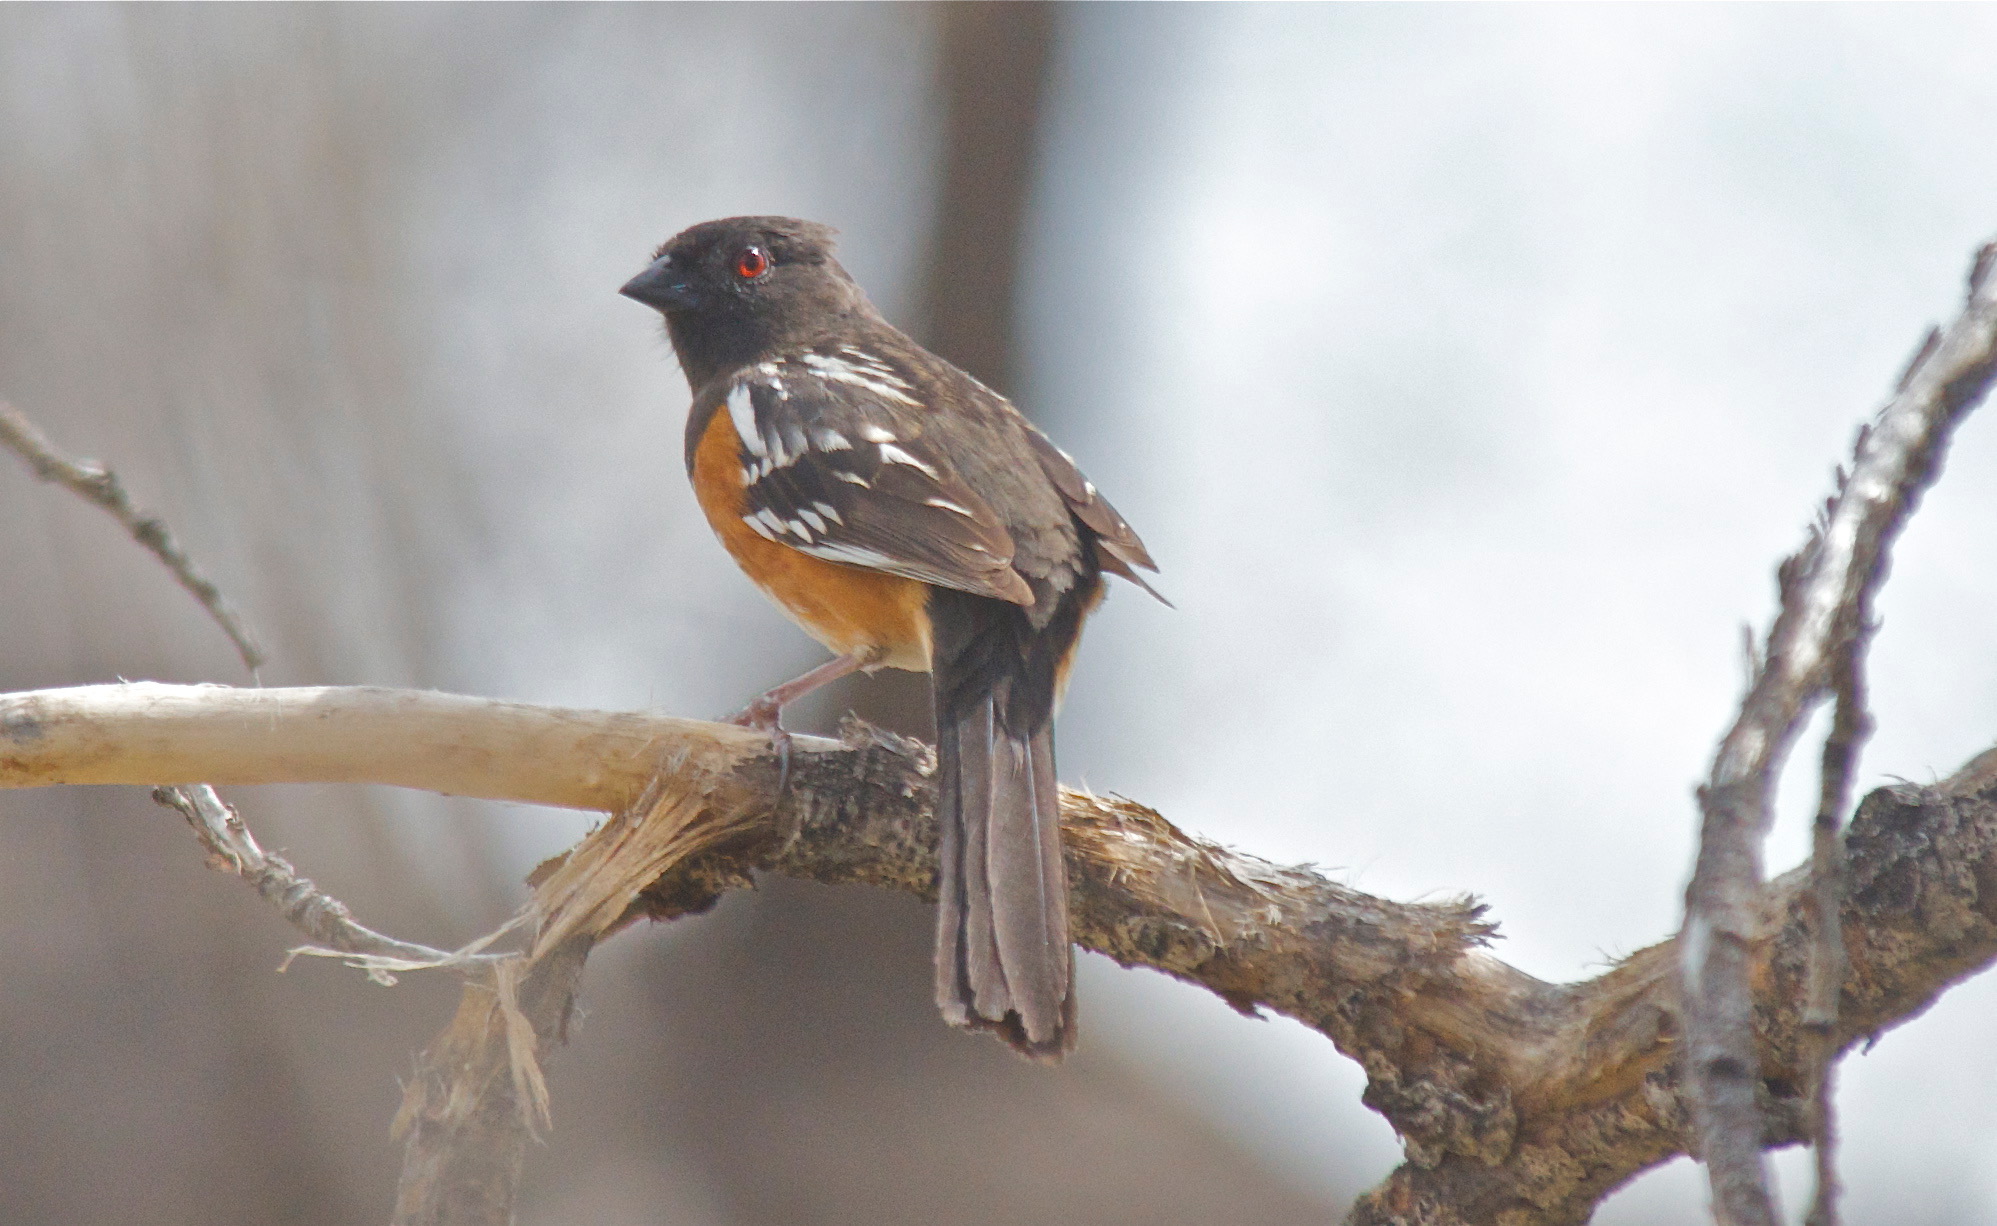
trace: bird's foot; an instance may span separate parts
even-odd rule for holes
[[[773,733],[781,731],[780,723],[781,703],[771,694],[767,693],[757,697],[741,710],[725,718],[722,722],[751,729]]]
[[[753,700],[742,710],[726,718],[723,722],[767,733],[778,765],[778,779],[775,793],[777,802],[781,802],[787,791],[790,774],[792,743],[791,735],[781,727],[780,718],[782,702],[772,694],[766,693]]]

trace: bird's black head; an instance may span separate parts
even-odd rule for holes
[[[688,381],[696,392],[716,376],[753,360],[769,349],[838,329],[856,317],[872,317],[874,313],[864,294],[832,256],[834,231],[820,224],[781,216],[723,218],[690,227],[663,244],[651,265],[621,288],[621,294],[659,310]]]

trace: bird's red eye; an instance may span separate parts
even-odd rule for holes
[[[770,263],[767,253],[759,247],[751,246],[743,249],[736,258],[735,270],[742,279],[747,280],[758,278],[768,271]]]

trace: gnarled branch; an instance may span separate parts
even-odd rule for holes
[[[1580,1222],[1611,1188],[1691,1143],[1676,1059],[1678,950],[1666,941],[1581,984],[1551,985],[1508,966],[1481,948],[1493,930],[1474,901],[1402,904],[1192,838],[1137,802],[1068,792],[1063,799],[1077,941],[1130,966],[1149,966],[1210,989],[1242,1011],[1274,1010],[1320,1030],[1368,1072],[1367,1099],[1405,1138],[1408,1161],[1353,1210],[1354,1222]],[[703,909],[758,870],[932,895],[935,841],[927,753],[914,744],[854,729],[843,742],[799,737],[782,801],[765,740],[730,727],[641,715],[551,709],[431,693],[361,689],[253,690],[140,684],[0,695],[0,786],[221,778],[235,782],[373,781],[540,803],[630,805],[652,768],[666,762],[727,802],[688,823],[688,839],[709,841],[641,892],[636,909],[662,919]],[[1918,1013],[1952,982],[1997,959],[1997,749],[1939,786],[1884,789],[1867,797],[1848,834],[1848,886],[1842,911],[1849,965],[1835,1042],[1841,1048]],[[1809,959],[1808,891],[1802,871],[1778,880],[1765,895],[1750,954],[1767,1145],[1793,1143],[1807,1132],[1807,1058],[1801,1009]]]

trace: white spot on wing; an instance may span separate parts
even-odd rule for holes
[[[826,527],[826,522],[815,510],[808,508],[799,508],[798,514],[803,521],[810,526],[814,534],[824,534]]]
[[[897,441],[897,436],[892,432],[876,425],[870,423],[862,425],[860,431],[861,437],[868,442],[879,443],[892,443]]]
[[[863,366],[841,357],[807,352],[801,359],[806,366],[823,378],[836,382],[861,387],[878,395],[912,407],[920,407],[919,402],[905,393],[909,385],[884,365],[873,359],[866,359]]]
[[[775,541],[775,536],[761,520],[760,515],[748,515],[741,517],[745,524],[767,540]]]
[[[945,499],[937,498],[925,499],[925,505],[947,510],[954,512],[969,518],[973,517],[973,512],[960,505]]]
[[[848,450],[852,448],[852,441],[836,429],[821,428],[814,432],[813,441],[818,449],[824,451]]]
[[[883,463],[899,463],[915,467],[933,479],[939,476],[936,469],[893,444],[884,442],[879,445],[879,453]]]
[[[882,359],[850,345],[841,345],[840,352],[866,367],[868,373],[900,388],[907,389],[911,386],[895,370],[891,365]]]
[[[887,555],[876,550],[860,546],[827,542],[804,546],[800,551],[821,559],[874,568],[882,568],[892,563],[892,559]]]
[[[857,485],[863,488],[871,488],[871,483],[859,475],[850,471],[840,470],[833,474],[837,479]]]
[[[746,381],[737,381],[727,394],[726,404],[733,425],[743,445],[752,454],[760,457],[768,455],[768,450],[758,428],[752,397],[752,386]]]
[[[821,501],[813,503],[813,509],[830,522],[838,524],[844,524],[843,516],[833,506]]]

